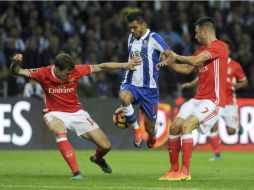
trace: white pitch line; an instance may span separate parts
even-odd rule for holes
[[[24,188],[28,189],[30,188],[47,189],[121,189],[144,190],[200,190],[202,189],[192,188],[175,188],[151,187],[144,187],[126,186],[102,186],[104,187],[100,186],[85,187],[71,186],[49,186],[37,185],[39,186],[33,185],[0,185],[0,188],[10,188],[10,189],[14,188],[18,189],[19,188]]]

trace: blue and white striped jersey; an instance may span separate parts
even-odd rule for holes
[[[126,70],[124,74],[124,77],[122,83],[126,83],[139,87],[157,88],[158,86],[158,76],[159,78],[158,72],[156,68],[156,66],[159,62],[159,58],[161,53],[162,53],[166,50],[170,50],[170,48],[165,42],[159,34],[152,32],[151,33],[149,29],[148,28],[146,34],[139,39],[136,39],[132,34],[129,36],[128,43],[129,59],[130,59],[134,56],[140,56],[142,60],[143,64],[136,66],[136,71],[132,71]]]

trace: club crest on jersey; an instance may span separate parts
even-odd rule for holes
[[[143,47],[147,47],[148,45],[148,41],[147,40],[143,40]]]
[[[37,68],[33,68],[28,70],[32,73],[38,72],[38,69]]]

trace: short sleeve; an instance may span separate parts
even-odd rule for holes
[[[83,65],[76,65],[75,68],[75,70],[76,68],[80,76],[86,76],[91,74],[92,72],[92,66],[90,65],[85,64]]]
[[[170,50],[171,48],[169,46],[158,33],[154,33],[152,36],[152,37],[154,40],[155,49],[161,52],[161,53],[165,51],[166,50]]]
[[[218,55],[221,55],[222,52],[224,52],[221,45],[218,45],[217,43],[213,43],[209,45],[203,52],[204,52],[208,53],[211,58],[211,60],[216,58],[220,56]]]
[[[242,81],[246,80],[246,76],[240,64],[238,62],[236,65],[236,69],[235,76],[237,80],[238,81]]]
[[[43,69],[44,68],[34,68],[32,69],[27,69],[27,70],[29,73],[29,77],[36,80],[36,81],[41,82],[42,81]]]

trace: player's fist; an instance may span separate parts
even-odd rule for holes
[[[12,61],[13,64],[18,64],[22,62],[23,61],[23,57],[22,54],[17,54],[13,56]]]
[[[161,61],[161,62],[157,64],[157,68],[168,66],[172,65],[175,61],[175,57],[176,55],[173,51],[169,51],[168,53],[167,51],[167,55],[164,54],[160,57]]]

